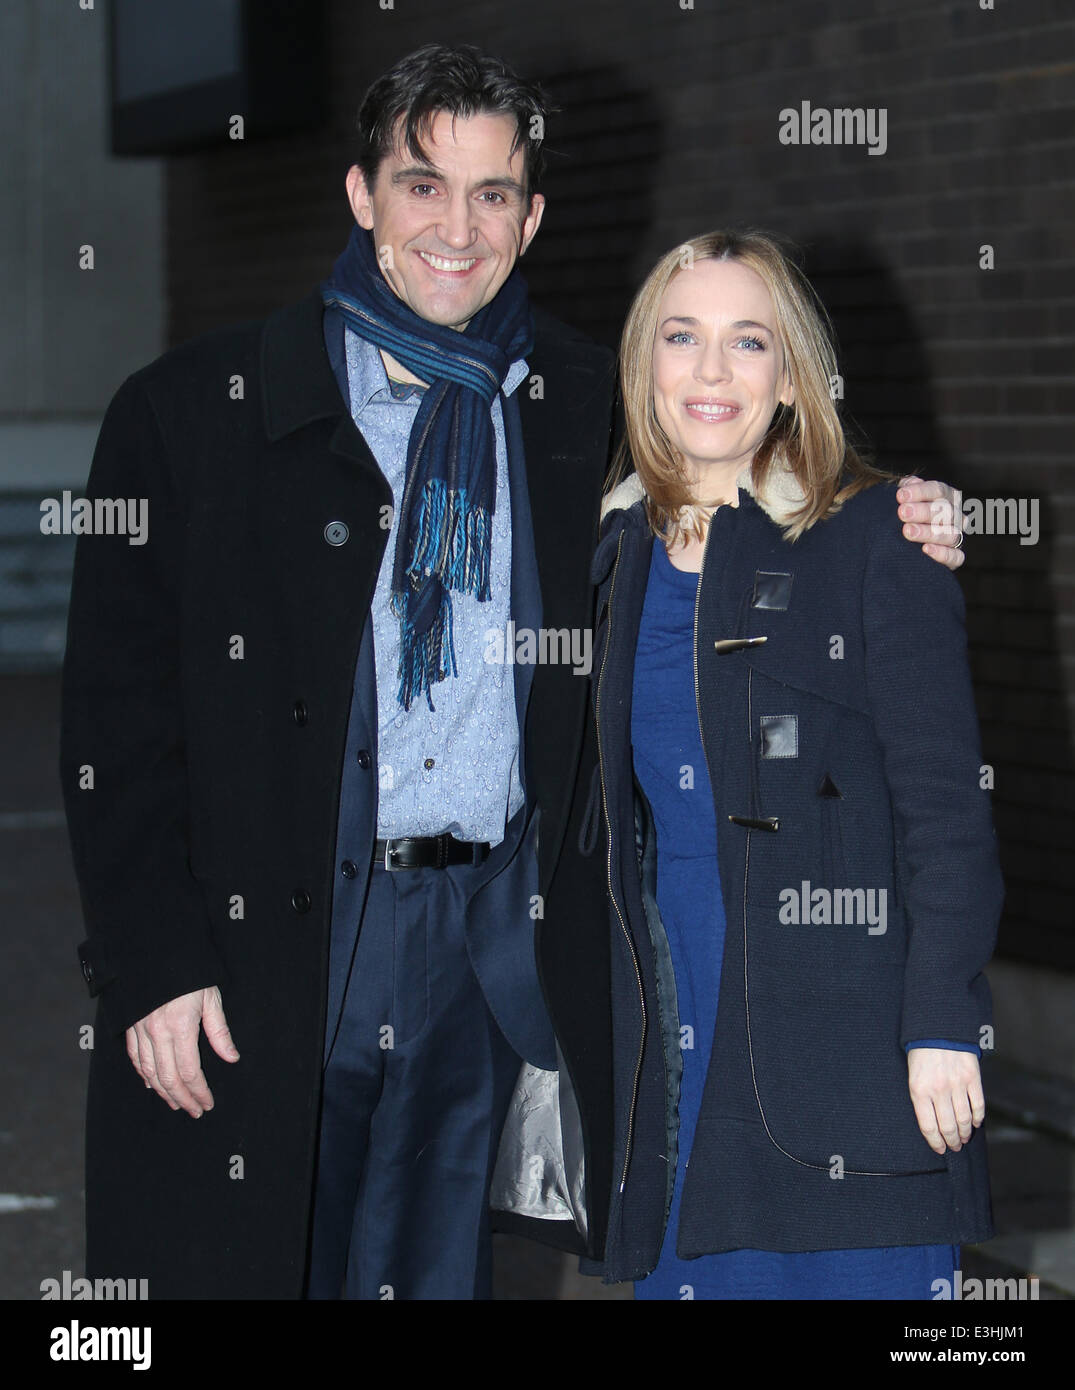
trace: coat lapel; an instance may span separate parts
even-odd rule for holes
[[[262,554],[256,582],[275,594],[268,610],[283,614],[279,657],[293,670],[297,693],[313,709],[317,700],[337,733],[345,726],[360,640],[373,593],[388,530],[381,525],[381,508],[392,506],[391,492],[341,395],[324,345],[321,296],[316,292],[270,316],[263,328],[260,359],[262,419],[265,439],[254,494],[249,500],[254,545]]]

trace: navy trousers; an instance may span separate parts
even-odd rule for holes
[[[468,959],[464,932],[469,864],[438,870],[372,871],[338,1029],[326,1062],[309,1265],[309,1299],[469,1299],[490,1297],[491,1263],[488,1192],[501,1132],[521,1062],[496,1025]]]

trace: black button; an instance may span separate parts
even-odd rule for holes
[[[354,879],[357,874],[357,867],[353,861],[346,859],[341,863],[341,871],[345,878],[350,879]]]
[[[348,540],[349,530],[345,522],[334,520],[324,527],[324,537],[329,544],[335,547],[341,546]]]
[[[292,896],[291,903],[295,911],[300,913],[304,913],[308,912],[311,906],[311,899],[308,893],[301,891],[296,891]]]
[[[296,724],[301,727],[306,725],[308,720],[307,708],[304,701],[300,700],[296,700],[293,707],[293,719]]]
[[[363,748],[359,750],[356,755],[356,760],[359,767],[364,770],[369,770],[372,760],[369,750]]]
[[[431,770],[435,765],[435,760],[428,756],[424,761],[423,765],[426,770]]]
[[[87,959],[81,959],[81,971],[84,979],[87,985],[92,984],[94,977],[94,972],[92,964]]]

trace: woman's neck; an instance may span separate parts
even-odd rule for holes
[[[670,561],[675,568],[692,573],[700,573],[705,543],[712,514],[723,504],[738,508],[738,487],[732,487],[730,500],[705,504],[697,517],[700,535],[680,529],[674,540],[666,548]]]

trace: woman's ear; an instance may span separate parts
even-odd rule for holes
[[[790,408],[795,403],[795,390],[794,385],[791,380],[786,356],[783,365],[783,378],[781,394],[778,399],[783,404]]]

